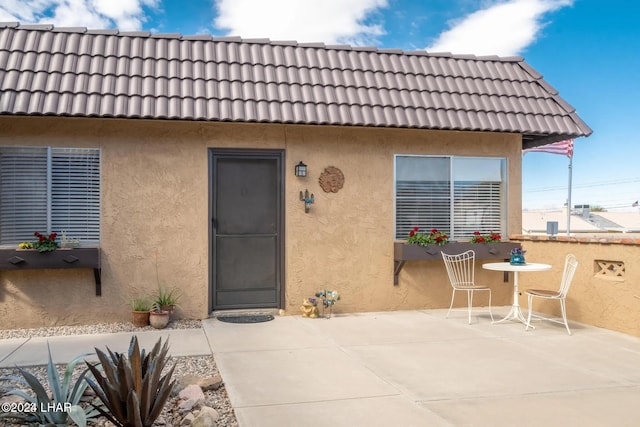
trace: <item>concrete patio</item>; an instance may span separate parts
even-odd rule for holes
[[[257,324],[228,324],[212,319],[205,321],[205,329],[241,426],[456,426],[639,426],[640,419],[640,339],[613,332],[572,323],[573,337],[567,334],[563,325],[537,322],[536,329],[525,332],[523,324],[512,322],[492,325],[488,316],[480,315],[468,326],[465,312],[457,311],[445,320],[446,310],[426,310],[343,315],[328,319],[306,319],[299,316],[276,317],[275,321]],[[509,306],[495,310],[505,315]]]
[[[142,343],[152,343],[159,336],[170,336],[172,355],[214,354],[241,427],[300,426],[573,426],[639,426],[640,419],[640,339],[607,330],[571,323],[573,336],[569,336],[562,325],[537,322],[536,329],[525,332],[523,324],[512,322],[492,325],[487,315],[479,314],[468,326],[465,311],[457,311],[445,320],[446,309],[340,315],[327,319],[306,319],[299,316],[276,317],[273,321],[253,324],[231,324],[212,319],[203,320],[203,330],[169,330],[139,333]],[[0,367],[45,363],[47,339],[59,362],[102,345],[127,347],[129,333],[0,341]],[[498,307],[493,314],[505,314],[510,307]]]

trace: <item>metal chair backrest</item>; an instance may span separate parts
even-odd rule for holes
[[[448,275],[451,284],[453,288],[463,289],[469,287],[474,286],[474,275],[475,253],[472,249],[460,254],[452,255],[441,252]]]
[[[572,254],[568,254],[565,259],[565,262],[562,279],[559,292],[561,298],[565,298],[569,290],[573,278],[578,265],[578,262],[576,256]]]

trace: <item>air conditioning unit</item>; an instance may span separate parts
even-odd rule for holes
[[[574,210],[575,214],[582,216],[584,218],[588,219],[590,215],[590,205],[574,205]]]

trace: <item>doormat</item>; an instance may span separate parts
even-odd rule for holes
[[[220,321],[230,323],[240,323],[244,324],[249,323],[257,323],[270,321],[274,319],[274,316],[270,314],[263,314],[259,315],[231,315],[221,316],[215,317]]]

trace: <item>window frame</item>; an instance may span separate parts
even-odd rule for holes
[[[509,201],[509,158],[498,156],[470,156],[448,155],[426,154],[394,154],[393,163],[393,184],[394,240],[405,240],[409,235],[399,236],[398,223],[398,188],[397,181],[399,173],[398,166],[398,158],[405,157],[444,159],[448,159],[449,175],[449,203],[448,212],[450,229],[448,233],[450,240],[470,239],[471,235],[458,235],[456,229],[456,223],[455,219],[456,213],[455,209],[456,200],[455,195],[456,187],[454,179],[455,172],[453,167],[455,159],[472,159],[495,160],[501,161],[501,178],[500,185],[504,196],[501,201],[500,212],[500,230],[490,230],[499,233],[504,236],[508,233]]]
[[[33,224],[43,221],[42,228],[33,230],[48,234],[56,231],[60,236],[64,230],[53,230],[55,221],[72,223],[82,221],[87,224],[85,230],[78,232],[82,236],[74,235],[74,231],[70,231],[68,238],[80,238],[81,247],[99,247],[101,242],[102,224],[102,150],[98,147],[25,146],[1,146],[0,151],[16,150],[15,156],[19,155],[17,150],[22,150],[26,153],[33,149],[33,159],[38,159],[38,151],[42,152],[40,156],[46,164],[46,170],[33,185],[34,194],[39,191],[45,195],[42,200],[37,200],[31,203],[46,211],[45,218],[33,218]],[[20,241],[34,241],[34,236],[22,236],[24,230],[17,229],[14,221],[12,233]],[[83,169],[73,163],[78,161],[78,157],[74,158],[74,151],[85,151],[86,160],[81,158],[80,163],[86,161],[88,167]],[[0,247],[5,248],[13,247],[20,242],[7,239],[0,243]],[[74,214],[71,206],[80,199],[80,215]],[[84,187],[85,194],[76,190]],[[69,211],[62,216],[60,209]],[[55,180],[62,180],[56,187]],[[65,162],[69,165],[66,169]],[[19,183],[14,185],[19,188]],[[31,153],[24,156],[29,157]],[[90,238],[85,237],[90,234]]]

